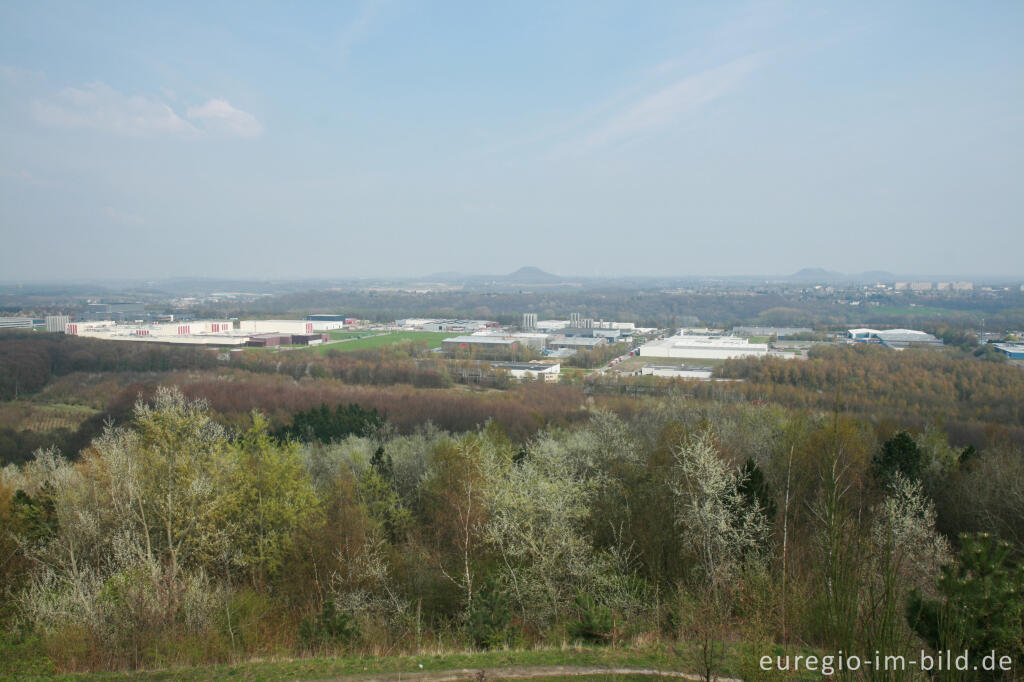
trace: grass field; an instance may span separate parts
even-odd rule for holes
[[[352,338],[378,333],[376,332],[365,330],[359,331],[329,330],[327,333],[332,340]]]
[[[507,650],[410,656],[313,658],[172,669],[168,670],[115,673],[102,673],[68,676],[61,679],[88,680],[264,680],[297,679],[311,680],[344,679],[386,675],[390,679],[442,679],[430,672],[466,670],[476,671],[489,670],[486,675],[477,679],[500,680],[503,669],[519,676],[530,667],[565,666],[643,669],[695,673],[699,671],[697,648],[693,645],[684,644],[679,646],[656,645],[641,649],[579,646],[526,650]],[[760,655],[778,653],[774,646],[745,652],[731,646],[717,671],[721,675],[735,677],[752,668]],[[625,675],[594,671],[571,679],[595,680],[602,679],[653,679],[655,675]],[[563,679],[558,674],[538,673],[535,679]]]
[[[361,332],[362,338],[353,338],[336,343],[326,344],[315,348],[316,352],[323,354],[328,350],[335,350],[344,352],[369,349],[410,342],[425,342],[432,347],[440,346],[442,341],[447,338],[451,338],[457,334],[449,333],[423,332],[375,332]]]

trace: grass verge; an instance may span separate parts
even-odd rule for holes
[[[355,678],[363,676],[404,674],[465,669],[523,668],[543,666],[569,666],[650,669],[699,673],[698,651],[695,645],[685,643],[678,645],[658,644],[643,648],[571,646],[522,650],[507,650],[379,657],[369,656],[348,656],[249,662],[229,665],[218,665],[162,670],[79,674],[59,676],[51,679],[84,680],[268,680],[291,679],[316,680]],[[751,669],[751,663],[742,659],[752,655],[746,646],[729,646],[715,674],[737,678],[743,671]],[[574,679],[608,679],[608,674],[600,673]],[[773,646],[762,653],[775,654]],[[501,679],[500,675],[489,675],[487,679]]]

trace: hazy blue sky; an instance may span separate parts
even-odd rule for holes
[[[359,2],[53,2],[8,0],[0,5],[0,278],[222,276],[262,277],[416,275],[439,271],[504,272],[529,263],[562,274],[716,274],[787,273],[809,265],[844,271],[879,269],[919,273],[1024,274],[1024,2],[580,2],[401,1]]]

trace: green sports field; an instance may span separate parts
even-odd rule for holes
[[[330,343],[315,348],[319,352],[324,353],[328,350],[335,350],[343,352],[376,348],[410,342],[424,342],[433,347],[440,346],[443,340],[458,335],[453,333],[415,332],[402,331],[396,332],[378,332],[368,331],[358,333],[362,338],[350,337],[350,340],[345,340],[335,343]]]

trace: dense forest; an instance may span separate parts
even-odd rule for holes
[[[706,384],[694,389],[696,395],[712,398],[719,392],[739,394],[749,399],[767,401],[793,407],[831,410],[837,402],[843,410],[890,421],[921,424],[930,421],[962,429],[970,427],[976,432],[1001,429],[1024,444],[1024,368],[979,359],[961,351],[906,350],[898,353],[878,346],[815,347],[807,361],[772,360],[754,361],[747,359],[726,361],[717,372],[717,377],[743,380],[725,385]],[[959,440],[971,437],[965,432]]]
[[[8,660],[70,671],[208,662],[304,653],[414,651],[428,642],[474,648],[580,641],[600,646],[679,641],[699,644],[703,673],[718,671],[728,641],[750,648],[748,679],[758,679],[757,655],[789,649],[904,652],[917,648],[1004,652],[1024,666],[1024,456],[1009,446],[956,449],[936,430],[882,432],[868,423],[834,413],[809,414],[749,404],[699,406],[686,399],[660,399],[625,418],[603,409],[586,409],[584,419],[543,428],[524,439],[512,440],[497,421],[455,432],[426,423],[401,433],[378,411],[348,403],[297,410],[289,429],[275,431],[259,410],[238,426],[224,426],[209,403],[165,387],[134,405],[124,424],[105,428],[74,462],[56,451],[41,451],[31,463],[3,468],[0,489],[4,637]]]
[[[149,371],[165,371],[177,369],[208,369],[217,366],[217,353],[206,348],[184,347],[138,343],[114,343],[107,341],[60,334],[45,334],[26,332],[5,331],[0,334],[0,401],[29,395],[43,388],[51,378],[76,372]]]

